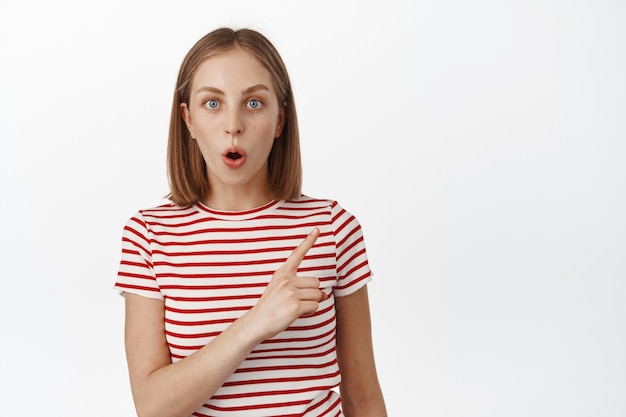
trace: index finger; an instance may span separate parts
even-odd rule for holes
[[[320,233],[319,228],[314,228],[300,244],[294,250],[287,259],[281,268],[290,268],[295,271],[303,260],[306,254],[313,246]]]

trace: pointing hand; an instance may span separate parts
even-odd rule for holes
[[[282,266],[276,271],[256,306],[252,309],[261,324],[258,329],[262,331],[262,340],[269,339],[285,329],[300,317],[314,314],[317,310],[320,302],[328,298],[327,294],[319,289],[319,280],[314,277],[297,276],[297,270],[307,253],[313,246],[320,233],[316,227],[290,255]]]

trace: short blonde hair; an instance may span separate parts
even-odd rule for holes
[[[297,116],[291,83],[283,60],[271,42],[259,32],[249,29],[218,28],[204,36],[194,44],[185,57],[180,67],[172,104],[167,154],[167,162],[170,191],[167,197],[176,205],[183,206],[194,204],[207,196],[209,191],[206,165],[196,141],[191,139],[181,113],[181,103],[189,103],[191,85],[197,69],[206,59],[238,46],[256,57],[268,71],[272,79],[279,103],[284,104],[285,118],[282,133],[275,141],[268,158],[270,187],[276,199],[297,199],[301,197],[302,171]]]

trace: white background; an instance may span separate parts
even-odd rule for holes
[[[306,194],[338,200],[362,222],[375,279],[370,285],[376,357],[390,416],[576,416],[626,416],[626,3],[617,0],[541,1],[333,1],[33,2],[4,0],[0,5],[0,174],[1,188],[0,415],[133,416],[123,346],[123,299],[113,290],[123,225],[136,210],[160,203],[167,190],[165,151],[172,91],[181,59],[197,39],[218,26],[252,27],[265,33],[281,52],[292,77],[301,124]]]

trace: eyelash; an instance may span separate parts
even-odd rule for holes
[[[213,110],[219,105],[219,101],[215,99],[208,99],[203,102],[203,106],[209,109]],[[210,107],[209,104],[211,102],[215,102],[216,104],[217,102],[216,107]]]
[[[252,98],[253,99],[249,99],[246,103],[247,106],[248,104],[248,107],[254,109],[252,110],[256,110],[263,107],[264,103],[260,99]],[[254,101],[258,103],[258,107],[255,108],[249,107],[249,104]]]
[[[263,101],[257,98],[251,98],[246,101],[246,107],[247,107],[253,110],[257,110],[263,107],[264,103]],[[220,104],[219,100],[212,98],[208,99],[203,102],[203,107],[204,107],[210,110],[215,110]],[[250,102],[256,102],[258,103],[258,107],[254,108],[255,107],[250,107]],[[207,104],[211,102],[215,102],[216,106],[215,107],[211,107]]]

